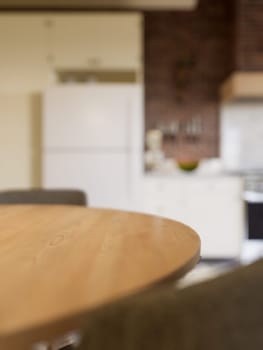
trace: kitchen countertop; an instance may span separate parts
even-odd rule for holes
[[[195,178],[214,177],[222,178],[225,177],[236,177],[240,178],[244,177],[240,174],[229,173],[224,171],[200,171],[197,169],[193,171],[188,171],[190,172],[180,170],[178,169],[179,170],[167,171],[159,170],[149,171],[145,171],[144,174],[145,177],[154,178],[186,178],[191,179]]]
[[[195,170],[191,171],[185,171],[176,166],[176,165],[167,167],[163,166],[162,168],[154,170],[149,170],[144,172],[144,176],[148,177],[165,178],[181,177],[190,179],[198,177],[239,177],[240,179],[244,175],[240,173],[229,172],[224,169],[220,160],[221,159],[212,159],[210,160],[205,160],[201,161],[199,165]]]

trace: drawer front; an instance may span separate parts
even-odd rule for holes
[[[154,197],[158,199],[161,198],[167,200],[171,198],[177,198],[183,194],[183,187],[181,183],[172,179],[165,179],[167,178],[161,179],[156,179],[146,178],[148,179],[144,180],[143,187],[143,191],[145,196]]]

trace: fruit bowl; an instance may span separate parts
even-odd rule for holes
[[[177,164],[180,169],[187,172],[190,172],[194,170],[198,167],[199,163],[199,161],[177,161]]]

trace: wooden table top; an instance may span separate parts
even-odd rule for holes
[[[104,210],[73,206],[20,205],[0,206],[0,340],[7,350],[28,348],[22,341],[45,335],[49,326],[61,332],[78,325],[78,317],[101,305],[144,289],[169,277],[177,277],[191,269],[199,259],[200,243],[198,235],[190,228],[178,222],[154,216],[113,210]],[[19,346],[13,339],[19,339]]]

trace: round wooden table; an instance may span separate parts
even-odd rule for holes
[[[114,210],[97,209],[73,206],[20,205],[0,206],[0,349],[29,349],[32,342],[52,337],[80,326],[90,310],[128,295],[141,291],[169,278],[177,278],[193,268],[199,259],[200,249],[200,241],[198,235],[190,228],[178,222],[154,216]]]

